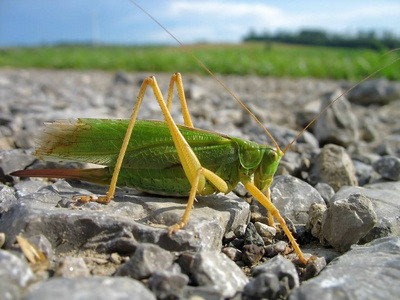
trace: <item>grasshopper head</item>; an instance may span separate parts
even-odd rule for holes
[[[273,181],[273,177],[279,165],[281,159],[285,153],[278,148],[276,149],[266,148],[262,159],[259,165],[254,174],[254,182],[257,188],[263,192],[270,187]]]

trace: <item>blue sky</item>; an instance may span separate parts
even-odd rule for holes
[[[300,0],[295,1],[219,0],[214,1],[202,0],[157,0],[137,0],[142,6],[184,43],[203,42],[237,42],[253,28],[257,33],[266,30],[273,32],[281,29],[294,31],[303,28],[317,28],[335,32],[355,33],[362,30],[390,31],[400,36],[400,0],[360,0],[350,1],[338,0],[334,1]],[[86,42],[94,40],[104,43],[129,44],[141,44],[152,43],[161,44],[174,42],[168,35],[128,0],[0,0],[0,47],[17,46],[21,45],[28,46],[61,42]]]

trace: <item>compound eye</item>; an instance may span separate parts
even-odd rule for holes
[[[272,160],[275,161],[277,160],[278,156],[277,152],[275,151],[271,151],[270,154]]]

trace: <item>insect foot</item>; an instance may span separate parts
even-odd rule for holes
[[[181,229],[183,229],[185,225],[185,223],[181,222],[176,224],[175,224],[169,227],[168,230],[169,233],[167,234],[170,236],[175,233]]]
[[[74,196],[72,199],[72,201],[79,201],[84,203],[91,202],[96,202],[102,204],[108,204],[111,200],[111,198],[107,196],[102,196],[90,195],[86,196],[83,195],[79,196]]]

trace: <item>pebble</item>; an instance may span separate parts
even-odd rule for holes
[[[273,227],[267,225],[260,222],[255,222],[254,225],[257,231],[257,232],[261,237],[270,238],[274,237],[276,234],[276,229]]]
[[[359,136],[357,119],[353,112],[350,102],[344,97],[343,97],[338,101],[316,120],[314,132],[315,136],[322,145],[331,143],[343,146],[348,146],[355,143],[359,140]],[[321,110],[324,108],[335,99],[340,96],[343,92],[342,90],[337,90],[334,92],[325,94],[321,103]]]
[[[268,257],[273,257],[277,255],[278,254],[283,254],[285,253],[288,246],[288,243],[284,241],[279,241],[275,243],[270,245],[265,246],[265,256]]]
[[[133,256],[116,271],[116,276],[129,276],[135,279],[139,280],[148,278],[156,271],[164,270],[172,266],[173,260],[173,256],[170,252],[163,249],[153,244],[149,244],[143,243],[139,244],[134,253]]]
[[[396,181],[400,181],[400,158],[392,156],[384,156],[378,160],[373,163],[372,166],[376,172],[378,172],[383,178]]]
[[[249,223],[247,226],[244,237],[244,245],[251,245],[264,246],[264,242],[262,238],[258,233],[254,224],[253,223]]]
[[[90,276],[90,273],[83,258],[79,257],[65,257],[57,262],[57,267],[55,268],[55,272],[54,276],[58,277],[69,278],[85,278]]]
[[[260,261],[263,256],[265,252],[265,251],[264,247],[255,245],[256,244],[252,244],[248,245],[244,245],[242,248],[242,260],[246,265],[251,266],[255,265]]]
[[[299,286],[299,278],[295,266],[288,260],[279,255],[278,255],[262,264],[253,268],[252,273],[253,280],[252,280],[245,286],[243,294],[245,295],[244,299],[258,299],[262,298],[273,299],[278,299],[285,298],[289,295],[291,291]]]
[[[336,193],[342,186],[357,186],[357,179],[355,175],[355,170],[351,159],[344,148],[340,146],[332,144],[328,144],[323,147],[314,164],[310,172],[311,181],[316,183],[319,182],[324,182],[331,186]]]
[[[161,270],[153,273],[149,280],[149,287],[152,292],[156,295],[157,299],[180,299],[183,293],[183,289],[188,285],[189,279],[187,275],[183,274],[176,274],[172,272],[165,270]]]
[[[374,211],[377,217],[377,223],[364,237],[360,242],[364,243],[372,241],[372,240],[391,235],[400,236],[400,221],[398,213],[400,210],[399,192],[390,188],[392,186],[386,186],[387,189],[377,188],[376,190],[372,184],[369,188],[355,187],[342,187],[338,192],[333,199],[344,199],[349,197],[353,194],[364,194],[372,202]]]
[[[64,300],[97,299],[99,300],[120,299],[145,300],[156,300],[156,297],[141,282],[125,277],[89,277],[84,279],[78,278],[52,278],[33,289],[32,291],[26,299],[33,300],[55,300],[53,299]]]
[[[291,220],[295,224],[306,224],[308,217],[308,212],[312,203],[316,203],[325,204],[324,200],[316,189],[307,183],[290,175],[282,175],[276,177],[271,187],[271,200],[282,216],[284,216]]]
[[[242,251],[234,247],[225,247],[220,251],[223,253],[232,260],[234,261],[238,261],[242,259]]]
[[[29,289],[29,285],[33,283],[34,279],[34,275],[30,268],[25,259],[17,256],[8,251],[0,250],[0,289],[3,299],[20,299],[24,298],[28,295]]]
[[[322,204],[313,203],[310,208],[309,213],[309,218],[306,225],[306,229],[315,237],[319,239],[319,240],[322,245],[326,244],[325,239],[322,233],[322,224],[324,220],[325,211],[327,210],[327,206]]]
[[[371,200],[362,194],[352,194],[345,198],[334,197],[329,207],[324,214],[322,225],[322,234],[329,244],[339,251],[342,252],[348,251],[352,245],[357,243],[361,239],[374,227],[377,222],[377,217]]]
[[[212,286],[225,297],[232,297],[239,291],[243,290],[243,288],[248,281],[248,279],[238,266],[225,255],[215,251],[204,251],[196,254],[192,270],[192,277],[196,285],[203,286]]]
[[[320,194],[326,203],[328,203],[330,199],[334,196],[335,192],[333,188],[328,184],[323,182],[318,182],[315,186],[315,188]]]
[[[400,98],[400,84],[391,82],[389,80],[382,78],[379,79],[375,79],[369,80],[359,85],[349,92],[347,96],[351,102],[359,103],[363,105],[376,104],[381,105],[385,104]]]

